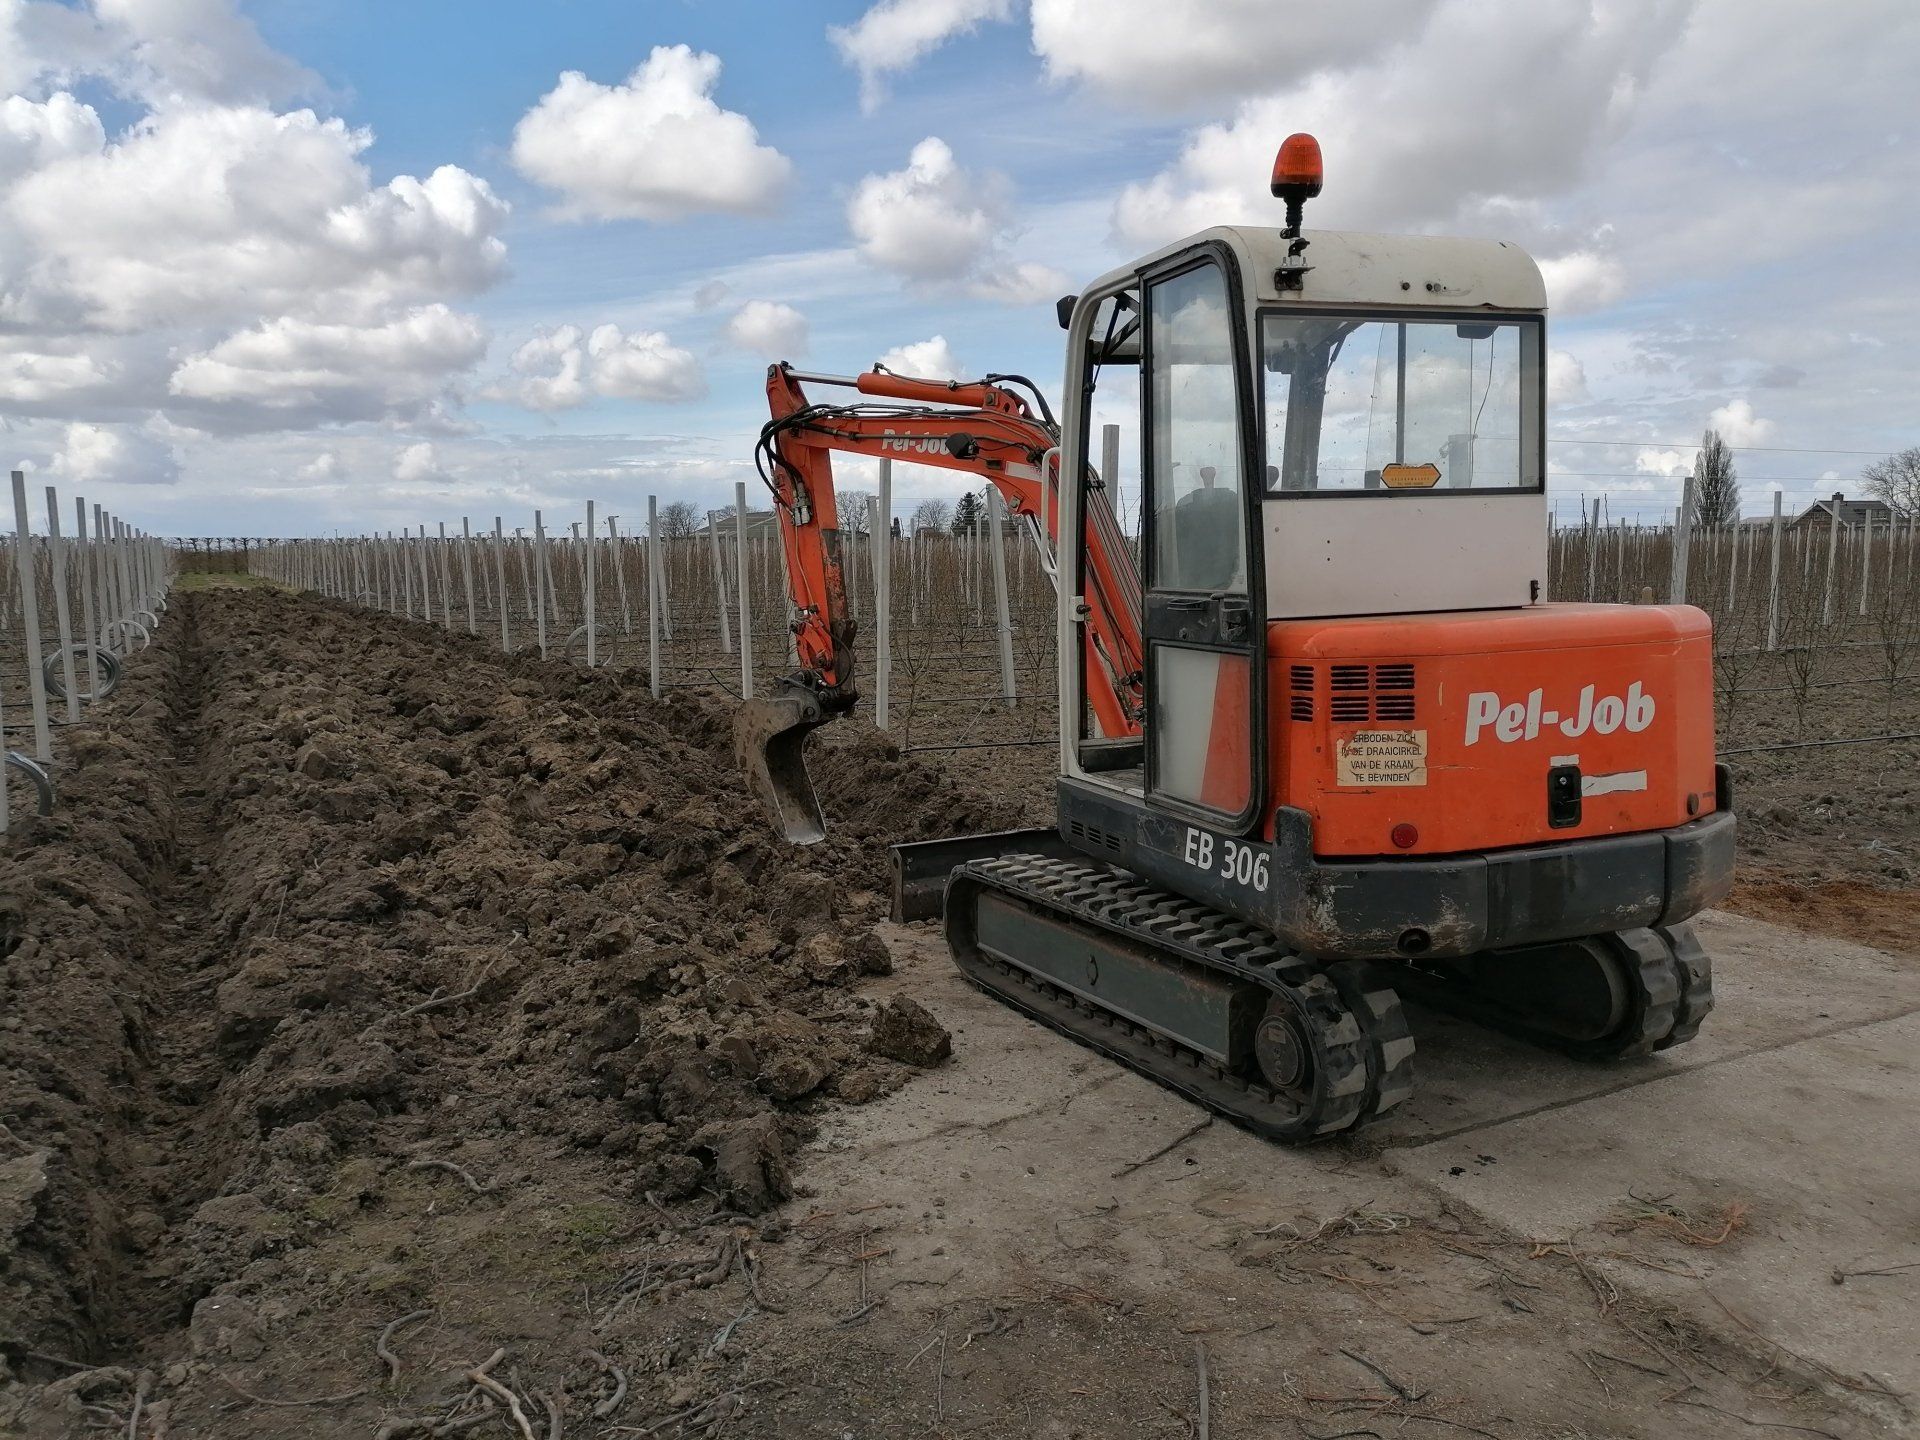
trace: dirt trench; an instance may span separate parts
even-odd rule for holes
[[[758,822],[728,754],[726,706],[702,694],[655,703],[636,679],[491,653],[480,642],[284,594],[182,595],[153,650],[133,660],[123,690],[71,744],[61,811],[7,839],[0,900],[0,1432],[63,1433],[98,1408],[120,1420],[137,1388],[159,1407],[196,1404],[194,1384],[244,1386],[275,1359],[262,1335],[331,1307],[389,1317],[462,1286],[479,1335],[504,1333],[490,1315],[649,1216],[758,1213],[792,1193],[790,1156],[826,1109],[886,1095],[913,1072],[872,1042],[877,1005],[859,992],[891,963],[871,927],[883,914],[887,841],[1008,821],[1011,807],[907,760],[874,732],[840,734],[817,765],[834,835],[806,851],[775,843]]]

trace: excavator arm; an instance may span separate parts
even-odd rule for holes
[[[830,458],[837,451],[960,471],[994,486],[1010,514],[1026,522],[1050,574],[1058,546],[1058,432],[1036,387],[1011,375],[952,383],[896,375],[878,366],[854,378],[803,374],[779,363],[769,368],[767,390],[771,417],[761,433],[755,460],[770,490],[785,556],[799,669],[777,680],[769,698],[748,697],[735,723],[735,743],[742,764],[785,838],[806,844],[824,837],[823,817],[804,762],[805,739],[813,730],[851,709],[857,701],[853,644],[858,629],[846,600],[846,556]],[[1143,704],[1138,574],[1103,480],[1088,477],[1085,645],[1090,704],[1102,735],[1117,737],[1140,734]],[[841,404],[810,403],[802,382],[849,387],[872,400]],[[1031,389],[1039,414],[1012,386]]]

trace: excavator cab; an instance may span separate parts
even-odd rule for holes
[[[890,417],[1001,488],[1047,539],[1056,583],[1060,759],[1054,827],[894,846],[896,915],[942,915],[959,969],[998,998],[1276,1140],[1304,1140],[1365,1124],[1410,1094],[1413,1043],[1399,992],[1583,1058],[1643,1055],[1690,1039],[1712,1006],[1710,962],[1686,922],[1730,889],[1734,828],[1727,774],[1714,763],[1711,626],[1692,607],[1555,604],[1547,597],[1546,298],[1538,269],[1520,248],[1497,241],[1305,231],[1300,207],[1320,189],[1318,147],[1298,136],[1282,146],[1273,192],[1289,204],[1285,228],[1215,227],[1109,273],[1060,306],[1068,343],[1063,414],[1010,418],[991,378],[939,398],[965,408]],[[805,485],[813,447],[858,448],[857,418],[774,396],[782,474]]]

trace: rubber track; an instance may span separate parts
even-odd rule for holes
[[[1353,961],[1325,967],[1281,949],[1271,935],[1125,873],[1091,863],[1019,854],[971,862],[953,872],[946,896],[947,933],[957,966],[976,985],[1051,1027],[1181,1092],[1205,1107],[1269,1139],[1292,1143],[1354,1129],[1410,1095],[1413,1045],[1397,996],[1372,967]],[[973,939],[974,904],[981,891],[993,891],[1054,917],[1123,937],[1285,997],[1311,1020],[1317,1041],[1316,1094],[1305,1107],[1170,1037],[1110,1013],[1095,1003],[979,951]]]
[[[1690,924],[1679,923],[1654,932],[1665,941],[1678,967],[1681,980],[1681,991],[1674,1024],[1668,1034],[1655,1042],[1654,1050],[1666,1049],[1693,1039],[1714,1003],[1710,957],[1699,941]]]
[[[1539,1046],[1585,1060],[1599,1061],[1647,1055],[1691,1038],[1712,1005],[1710,970],[1705,953],[1685,925],[1668,930],[1630,929],[1592,938],[1614,943],[1632,963],[1626,972],[1633,991],[1631,1013],[1618,1030],[1598,1040],[1574,1040],[1529,1022],[1526,1015],[1472,989],[1468,984],[1426,971],[1411,972],[1415,978],[1403,983],[1415,998],[1453,1015]],[[1677,948],[1670,936],[1684,936],[1685,943]]]

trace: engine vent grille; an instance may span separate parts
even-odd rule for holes
[[[1111,852],[1118,853],[1121,848],[1119,837],[1100,828],[1076,819],[1069,822],[1069,833],[1071,837],[1085,842],[1089,845],[1103,848]]]
[[[1410,722],[1416,718],[1416,666],[1410,662],[1393,662],[1374,665],[1359,663],[1338,663],[1328,667],[1329,719],[1335,723]],[[1290,666],[1291,717],[1300,720],[1312,720],[1315,668],[1308,665]]]

